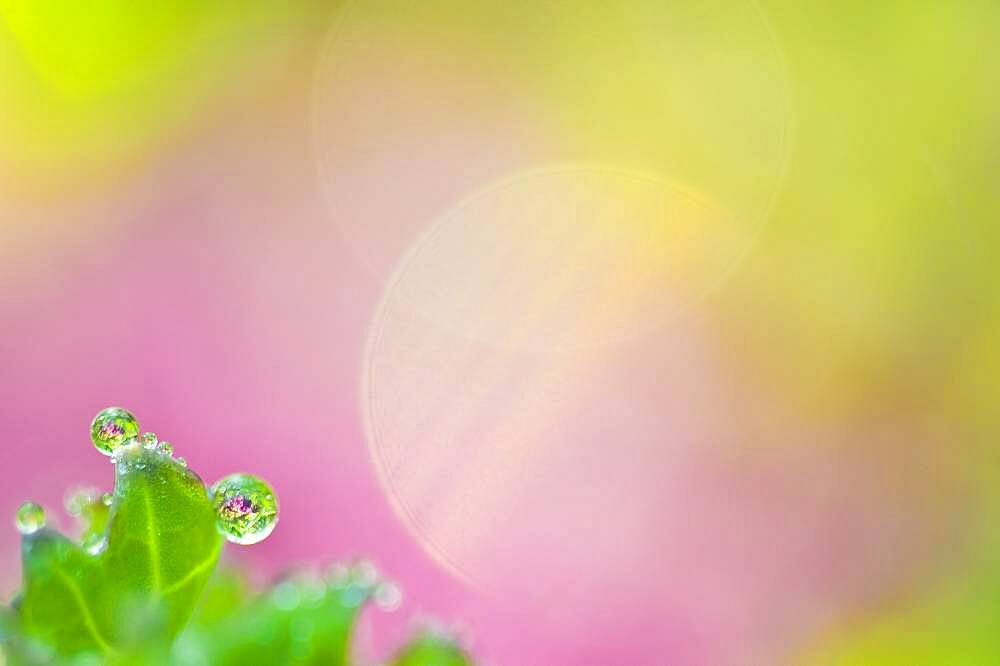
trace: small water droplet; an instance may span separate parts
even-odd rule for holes
[[[44,510],[41,506],[33,502],[25,502],[19,508],[16,513],[15,522],[17,528],[20,533],[26,535],[32,534],[45,527],[46,522],[46,518]]]
[[[114,451],[127,443],[139,433],[140,428],[135,416],[125,409],[117,407],[109,407],[97,414],[91,425],[91,438],[93,443],[98,450],[106,455],[113,455]]]
[[[175,461],[183,467],[187,467],[187,463],[186,458],[182,457],[177,457]]]
[[[401,605],[403,598],[402,592],[398,585],[390,581],[383,581],[378,584],[374,591],[373,596],[376,606],[382,610],[389,612],[397,610]]]
[[[110,493],[104,493],[101,498],[103,505],[110,507],[113,501],[113,495]]]
[[[76,517],[80,517],[86,507],[94,502],[98,496],[98,491],[92,488],[74,488],[68,492],[64,500],[64,505],[67,512],[70,516]]]
[[[146,432],[141,436],[141,440],[143,447],[148,449],[152,449],[156,447],[158,442],[157,436],[151,432]]]
[[[105,548],[107,541],[104,535],[98,534],[92,534],[83,541],[81,545],[85,551],[92,555],[95,555],[99,553]]]
[[[174,449],[171,443],[167,441],[159,442],[158,451],[163,454],[168,456],[172,456]]]
[[[266,538],[274,530],[278,517],[278,504],[273,492],[265,482],[257,477],[246,474],[235,474],[226,477],[216,483],[212,489],[213,500],[216,508],[218,528],[230,542],[245,545],[254,544]]]

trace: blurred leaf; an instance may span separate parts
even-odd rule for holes
[[[417,637],[398,654],[392,662],[392,666],[472,666],[471,660],[460,648],[447,638],[428,632]]]
[[[213,582],[189,629],[178,639],[173,651],[173,662],[218,665],[256,663],[279,664],[321,664],[335,666],[347,664],[350,636],[360,609],[371,596],[372,584],[355,581],[330,583],[315,575],[296,575],[280,581],[261,594],[248,594],[245,586],[237,575],[225,572],[220,581]]]

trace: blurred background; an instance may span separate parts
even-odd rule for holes
[[[281,524],[267,542],[229,554],[272,574],[297,564],[367,555],[406,591],[400,611],[368,619],[357,650],[376,659],[422,616],[456,627],[483,664],[498,666],[721,664],[983,664],[1000,662],[1000,474],[995,450],[1000,427],[1000,86],[1000,5],[990,0],[805,3],[789,0],[662,1],[516,0],[501,2],[354,0],[271,3],[0,2],[0,514],[31,498],[55,509],[73,484],[110,486],[112,470],[87,440],[90,418],[108,404],[128,407],[209,482],[234,470],[260,473],[281,496]],[[0,529],[0,585],[7,600],[19,583],[17,532]]]

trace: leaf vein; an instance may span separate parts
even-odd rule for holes
[[[163,590],[161,594],[165,596],[179,590],[199,575],[212,568],[214,565],[218,555],[219,548],[217,546],[209,556],[200,563],[194,567],[183,577]]]
[[[162,585],[159,546],[159,539],[153,524],[154,517],[149,488],[145,488],[143,493],[147,518],[146,522],[147,532],[147,540],[154,591],[160,592]]]
[[[54,565],[53,569],[66,585],[77,604],[81,609],[84,622],[86,626],[101,649],[105,652],[111,653],[115,651],[103,637],[97,627],[95,621],[84,596],[82,592],[74,579],[63,571],[60,567]]]

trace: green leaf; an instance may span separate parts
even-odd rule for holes
[[[472,662],[462,649],[449,639],[432,632],[425,632],[417,637],[399,652],[392,662],[392,666],[472,666]]]
[[[47,645],[63,656],[91,652],[113,657],[128,653],[132,646],[155,636],[166,645],[183,628],[194,608],[202,590],[217,561],[223,541],[216,528],[216,516],[201,478],[167,455],[134,444],[117,451],[115,492],[102,548],[94,554],[49,528],[25,536],[22,543],[24,588],[16,606],[20,633]],[[97,513],[91,526],[98,524],[101,518]]]

